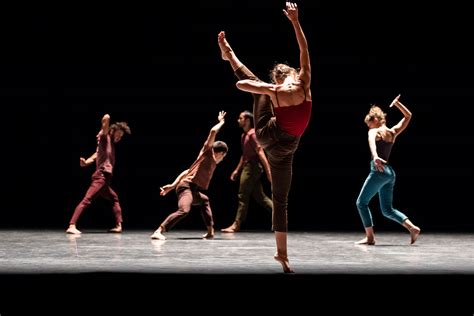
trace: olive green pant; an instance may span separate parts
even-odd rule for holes
[[[261,176],[263,172],[262,166],[257,162],[247,162],[244,166],[240,175],[240,183],[238,197],[238,208],[235,220],[241,223],[245,221],[248,211],[250,199],[251,195],[257,203],[264,207],[271,214],[273,205],[272,201],[264,192],[261,181]]]

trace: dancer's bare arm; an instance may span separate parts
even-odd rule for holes
[[[110,116],[109,114],[105,114],[102,119],[101,122],[101,130],[102,134],[107,135],[109,131],[110,123]]]
[[[376,169],[381,172],[383,172],[386,161],[378,156],[377,150],[376,147],[376,138],[378,130],[377,128],[373,128],[369,130],[368,135],[368,140],[369,146],[373,160],[375,164]]]
[[[277,86],[273,84],[267,83],[261,81],[257,81],[249,79],[245,79],[243,80],[239,80],[236,84],[237,88],[243,91],[244,91],[256,94],[265,94],[271,96],[275,94],[276,88]]]
[[[95,161],[97,157],[97,152],[96,152],[90,156],[90,157],[86,159],[82,157],[80,157],[80,166],[82,167],[86,167],[90,165],[95,162]]]
[[[300,52],[300,69],[299,78],[304,81],[306,89],[309,89],[311,81],[311,70],[310,57],[308,49],[308,44],[299,20],[298,12],[298,8],[296,3],[286,2],[286,10],[284,9],[283,11],[286,16],[291,22],[293,26],[297,40]]]
[[[215,138],[217,134],[225,122],[225,118],[226,112],[224,111],[220,111],[218,115],[218,123],[212,127],[210,131],[207,139],[205,143],[205,147],[212,147],[215,141]]]
[[[230,177],[230,179],[235,182],[240,173],[242,169],[243,165],[243,156],[241,156],[241,157],[238,164],[236,168],[232,173]]]
[[[405,106],[399,101],[400,95],[398,95],[392,102],[390,106],[391,107],[395,106],[401,111],[404,116],[396,125],[391,128],[395,132],[395,136],[399,135],[402,131],[403,132],[408,125],[412,117],[412,113],[410,112],[406,106]]]
[[[165,185],[161,187],[160,188],[160,194],[161,196],[165,196],[166,194],[172,190],[174,190],[176,187],[188,173],[188,168],[178,175],[178,176],[174,181],[173,183]]]

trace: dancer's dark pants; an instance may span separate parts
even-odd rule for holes
[[[197,186],[195,184],[183,181],[178,184],[176,189],[176,193],[178,197],[178,210],[168,216],[163,222],[160,226],[162,227],[163,231],[167,231],[183,218],[188,215],[193,205],[198,205],[201,209],[201,214],[204,221],[207,227],[214,225],[212,212],[210,206],[209,199],[206,195],[199,191]]]
[[[288,229],[287,213],[288,197],[291,185],[293,156],[298,147],[300,137],[291,135],[283,131],[277,126],[270,97],[266,95],[252,94],[254,99],[253,110],[255,131],[257,139],[266,152],[270,166],[272,178],[272,197],[273,203],[272,230],[285,233]],[[239,80],[247,79],[260,81],[245,65],[235,70],[235,74]]]

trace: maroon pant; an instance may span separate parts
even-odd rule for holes
[[[195,184],[183,181],[177,185],[176,191],[178,198],[178,210],[168,216],[163,222],[160,226],[162,227],[163,231],[167,231],[183,218],[188,215],[193,205],[201,206],[201,214],[205,223],[207,227],[214,225],[212,212],[210,207],[209,198],[201,192],[199,192],[198,188]]]
[[[267,155],[271,171],[272,179],[272,198],[273,202],[272,223],[272,230],[282,232],[286,232],[288,228],[287,214],[288,198],[291,185],[292,175],[292,167],[293,157],[301,138],[286,133],[277,126],[276,119],[273,113],[272,101],[268,95],[252,94],[254,101],[253,107],[254,123],[257,139]],[[235,71],[235,75],[241,80],[248,79],[260,81],[245,65]]]
[[[117,224],[122,222],[122,213],[118,197],[117,195],[111,187],[111,183],[112,175],[98,170],[92,176],[92,182],[83,199],[77,206],[71,219],[69,224],[75,224],[82,213],[85,209],[89,207],[93,200],[95,200],[98,196],[102,196],[104,198],[113,202],[113,210],[116,220]]]

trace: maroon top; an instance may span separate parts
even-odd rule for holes
[[[302,136],[309,123],[312,107],[312,101],[308,101],[304,100],[301,104],[293,106],[275,107],[274,110],[276,118],[276,122],[279,127],[284,131],[289,134],[295,136]]]
[[[197,158],[194,162],[190,167],[184,181],[188,181],[193,183],[197,185],[200,189],[207,190],[214,171],[216,167],[216,162],[213,154],[213,150],[212,146],[208,146],[204,145],[199,154]]]
[[[113,169],[115,162],[115,148],[113,143],[109,134],[104,134],[101,130],[97,137],[97,148],[96,153],[97,151],[96,166],[97,170],[111,174],[113,173]]]
[[[242,155],[244,164],[248,162],[259,162],[259,158],[257,153],[257,149],[259,146],[255,133],[255,129],[251,128],[247,133],[243,133],[241,137]]]

